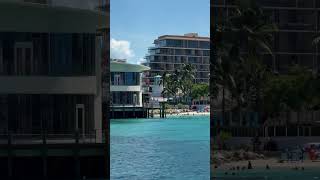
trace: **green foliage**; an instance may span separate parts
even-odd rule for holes
[[[272,112],[287,111],[294,111],[298,112],[302,110],[314,109],[319,106],[320,101],[319,91],[319,79],[312,74],[307,68],[301,67],[297,65],[293,65],[290,69],[288,74],[284,75],[273,75],[269,80],[266,87],[265,92],[265,105],[266,109]]]
[[[209,94],[209,85],[204,83],[199,83],[201,84],[193,84],[191,92],[191,97],[194,99],[200,99],[202,97],[207,97]]]
[[[195,75],[195,68],[193,65],[189,64],[184,64],[182,68],[178,70],[178,69],[173,72],[175,73],[168,74],[164,74],[163,77],[162,82],[164,86],[164,89],[163,94],[168,97],[173,97],[176,101],[178,96],[182,97],[185,103],[189,100],[186,99],[191,96],[191,92],[194,81]]]
[[[236,107],[238,109],[242,108],[253,109],[259,112],[262,108],[263,90],[264,82],[268,76],[269,70],[264,66],[262,64],[260,56],[261,51],[272,55],[271,47],[270,45],[273,40],[273,32],[277,31],[277,27],[272,23],[262,9],[258,6],[254,0],[237,0],[236,5],[235,12],[226,19],[222,17],[218,19],[213,38],[215,43],[213,51],[215,52],[212,63],[210,85],[210,93],[216,96],[217,92],[217,89],[230,92],[232,96],[226,97],[223,92],[222,103],[222,109],[224,109],[225,101],[235,101]],[[248,54],[239,53],[242,51],[245,45],[248,52]]]
[[[224,142],[230,139],[232,136],[230,132],[222,131],[221,131],[219,135],[221,141]]]
[[[230,139],[231,139],[232,136],[231,133],[225,131],[221,131],[219,134],[220,144],[222,145],[222,149],[226,149],[226,143],[225,142]]]

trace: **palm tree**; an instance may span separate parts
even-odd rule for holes
[[[187,98],[191,96],[191,92],[192,86],[194,82],[195,78],[195,68],[193,65],[189,64],[183,64],[183,66],[179,74],[179,87],[183,94],[183,98],[186,104],[188,102]],[[190,104],[190,101],[189,102]]]
[[[176,104],[178,89],[179,91],[179,87],[177,82],[179,78],[178,77],[177,73],[171,73],[173,74],[165,73],[164,73],[162,77],[162,79],[160,83],[164,86],[163,87],[162,95],[166,97],[174,97],[174,101]]]
[[[262,9],[257,5],[255,0],[238,0],[236,3],[236,7],[231,16],[230,16],[225,19],[221,19],[224,17],[219,17],[213,32],[213,40],[214,44],[212,52],[213,54],[211,61],[210,72],[210,93],[213,95],[218,86],[222,93],[222,118],[224,119],[226,100],[230,97],[226,97],[226,91],[231,93],[231,97],[236,100],[236,108],[239,113],[240,120],[242,117],[241,112],[243,108],[250,110],[256,110],[260,119],[263,102],[261,102],[264,96],[264,81],[269,76],[269,72],[262,62],[261,58],[263,54],[268,54],[273,58],[271,43],[273,40],[273,33],[277,31],[277,27],[269,21],[269,17],[265,15]],[[211,97],[211,109],[213,109],[213,101]]]

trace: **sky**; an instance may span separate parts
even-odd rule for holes
[[[162,35],[182,35],[193,32],[197,33],[201,36],[205,36],[209,37],[210,31],[210,0],[110,0],[110,12],[111,58],[126,59],[130,63],[139,64],[148,52],[148,47],[152,47],[155,39]]]

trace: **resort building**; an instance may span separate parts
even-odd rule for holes
[[[49,178],[64,179],[67,175],[70,180],[82,176],[94,178],[102,178],[108,175],[100,168],[106,168],[104,138],[104,128],[102,118],[102,101],[101,78],[102,50],[103,36],[109,28],[109,1],[89,0],[0,0],[0,85],[0,165],[2,169],[0,173],[0,179],[12,178],[21,179],[25,177],[32,179],[44,179]],[[73,157],[79,157],[74,162]],[[29,160],[24,161],[27,155]],[[91,165],[95,170],[89,169]],[[22,166],[18,163],[23,161]],[[76,146],[77,151],[73,151]],[[39,158],[44,160],[39,162]]]
[[[181,69],[183,64],[192,64],[196,69],[195,83],[209,83],[209,67],[210,45],[210,37],[201,37],[196,33],[190,33],[182,36],[180,35],[164,35],[157,38],[154,42],[155,46],[149,48],[148,53],[146,57],[146,61],[142,64],[148,66],[151,68],[149,75],[145,78],[150,78],[150,83],[152,83],[154,77],[158,75],[162,76],[165,72],[168,73],[173,72],[178,69]]]
[[[312,41],[318,33],[320,26],[320,13],[318,9],[320,5],[319,1],[293,0],[287,0],[283,1],[275,0],[257,0],[258,4],[262,7],[265,13],[278,27],[278,31],[274,33],[274,40],[272,45],[273,57],[269,54],[262,54],[264,59],[265,64],[272,68],[273,72],[283,74],[288,73],[288,68],[294,64],[298,64],[302,66],[310,68],[315,74],[319,72],[320,63],[319,62],[319,48],[312,45]],[[258,115],[258,112],[244,112],[241,119],[239,115],[228,111],[222,120],[221,111],[211,111],[214,117],[216,123],[212,123],[213,127],[219,124],[221,128],[232,132],[232,141],[239,144],[247,144],[251,142],[249,138],[241,142],[237,137],[252,137],[258,135],[266,137],[275,137],[281,147],[288,146],[300,145],[307,142],[314,141],[320,141],[320,125],[318,120],[320,117],[320,111],[288,112],[279,112],[280,116],[273,119],[271,124],[263,124],[259,121],[264,118],[263,114]],[[213,29],[217,15],[225,19],[230,15],[235,7],[231,1],[221,0],[215,0],[211,2],[211,12],[213,12],[211,25]]]
[[[165,102],[167,102],[167,98],[164,98],[162,93],[164,88],[161,82],[162,80],[162,76],[158,75],[154,77],[153,78],[151,82],[153,83],[148,83],[144,82],[144,86],[145,90],[143,96],[144,94],[144,102],[146,107],[155,108],[160,108],[160,103]],[[147,72],[143,74],[147,74],[149,72]],[[151,79],[147,79],[148,82]]]
[[[110,67],[111,77],[110,81],[111,103],[111,118],[128,118],[145,117],[145,112],[143,106],[143,100],[142,73],[151,69],[150,68],[142,65],[132,64],[127,63],[125,60],[112,60]]]
[[[274,54],[274,57],[268,54],[264,54],[264,62],[274,69],[275,72],[283,73],[287,72],[289,67],[293,64],[297,64],[308,67],[315,72],[318,72],[320,65],[318,62],[320,58],[318,55],[319,51],[318,47],[312,45],[312,41],[318,33],[320,26],[319,20],[320,18],[320,12],[316,9],[320,7],[320,2],[312,0],[287,0],[283,1],[275,0],[256,0],[264,10],[265,14],[269,16],[272,22],[276,24],[278,28],[278,32],[274,33],[274,41],[272,45],[272,49]],[[234,8],[230,1],[222,0],[215,0],[211,2],[212,10],[216,16],[219,13],[225,17],[229,16]]]

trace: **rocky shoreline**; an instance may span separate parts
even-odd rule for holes
[[[240,161],[251,160],[258,160],[265,159],[265,156],[262,154],[257,153],[249,151],[239,150],[235,150],[237,151],[214,151],[212,156],[211,157],[211,164],[213,165],[220,166],[226,163],[236,162]]]

